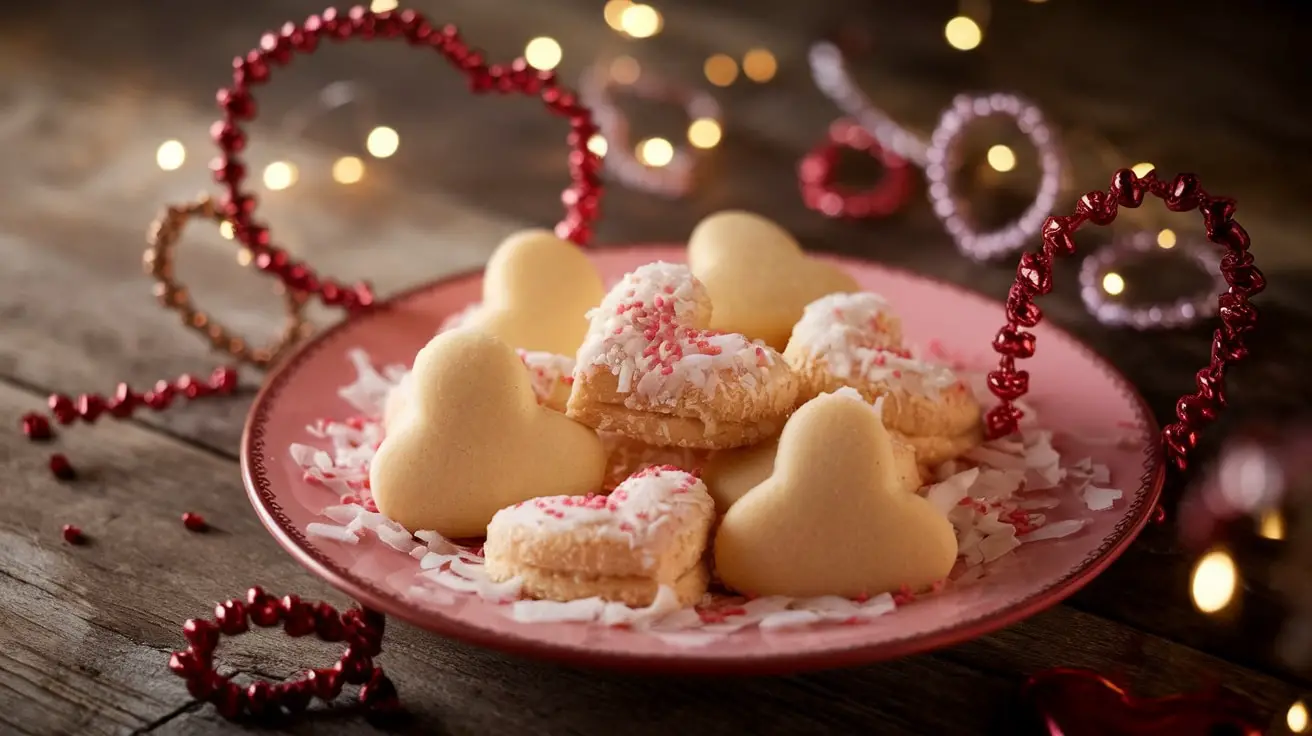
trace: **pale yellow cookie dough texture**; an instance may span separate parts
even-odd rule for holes
[[[688,258],[693,274],[707,286],[713,306],[711,329],[743,334],[752,339],[761,339],[780,352],[785,349],[793,327],[801,317],[807,304],[826,294],[860,290],[856,280],[838,266],[808,257],[791,235],[772,221],[750,212],[725,211],[707,217],[694,228],[688,242]]]
[[[372,461],[370,477],[372,491],[380,512],[411,530],[432,530],[451,538],[482,536],[496,510],[537,496],[586,494],[600,489],[607,459],[597,433],[537,403],[521,359],[511,347],[495,337],[465,327],[436,336],[418,353],[410,380],[414,406],[397,418]]]
[[[713,542],[716,571],[726,585],[739,592],[756,595],[816,596],[829,594],[853,597],[893,591],[905,585],[913,590],[922,589],[946,577],[956,561],[957,544],[953,528],[944,516],[923,498],[900,487],[892,439],[874,408],[859,398],[834,394],[820,396],[801,407],[785,425],[771,476],[747,492],[725,514]]]
[[[495,336],[515,348],[573,356],[583,341],[588,325],[585,313],[601,301],[605,291],[601,277],[582,249],[543,230],[528,230],[509,236],[492,254],[484,274],[482,303],[462,322],[462,326],[475,328]]]

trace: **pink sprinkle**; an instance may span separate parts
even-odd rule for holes
[[[345,419],[345,424],[354,429],[360,430],[364,428],[366,421],[362,416],[353,416]]]
[[[675,292],[675,288],[671,285],[667,285],[663,289],[665,294],[669,295],[673,295]]]
[[[361,502],[358,497],[352,494],[344,494],[339,497],[339,503],[345,505],[357,505]]]

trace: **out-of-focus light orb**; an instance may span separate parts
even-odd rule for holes
[[[733,58],[725,54],[715,54],[708,58],[704,65],[704,75],[711,84],[721,87],[726,87],[734,82],[738,74],[738,65]]]
[[[629,56],[618,56],[610,64],[609,71],[611,78],[619,85],[631,85],[637,82],[641,74],[641,67],[637,60]]]
[[[963,16],[957,16],[948,21],[943,32],[950,46],[959,50],[966,51],[971,50],[979,46],[982,41],[982,30],[978,24],[970,18]]]
[[[765,83],[774,77],[777,72],[778,66],[775,56],[769,51],[765,49],[751,49],[743,56],[742,67],[744,75],[754,82]]]
[[[245,247],[237,249],[236,256],[236,261],[239,266],[244,267],[249,266],[253,259],[253,255],[250,249]]]
[[[1124,291],[1125,285],[1124,279],[1118,273],[1112,272],[1107,272],[1102,279],[1102,287],[1105,292],[1110,295],[1119,295]]]
[[[384,126],[378,126],[369,133],[366,139],[366,150],[373,156],[377,158],[387,158],[394,154],[399,148],[399,135],[394,129]]]
[[[159,167],[165,171],[173,171],[181,167],[185,161],[186,155],[185,146],[178,140],[168,140],[160,145],[156,153],[156,160]]]
[[[398,0],[373,0],[370,6],[370,10],[376,13],[380,13],[394,10],[398,8],[399,4]]]
[[[263,171],[263,182],[266,188],[272,191],[278,191],[287,189],[294,185],[298,178],[298,172],[295,166],[289,162],[283,161],[276,161],[268,165]]]
[[[630,36],[636,38],[649,38],[660,32],[663,24],[663,20],[660,14],[654,7],[644,4],[631,4],[623,10],[620,16],[621,29]]]
[[[722,138],[722,128],[716,120],[705,118],[691,121],[688,129],[687,136],[690,143],[695,147],[705,149],[714,148]]]
[[[629,0],[610,0],[603,6],[603,14],[605,21],[610,28],[617,31],[623,31],[623,27],[622,18],[624,13],[633,3]]]
[[[1260,536],[1269,539],[1279,541],[1285,539],[1285,524],[1282,513],[1277,509],[1270,509],[1261,514],[1258,525],[1258,532]]]
[[[608,143],[605,137],[598,133],[591,136],[587,143],[588,150],[599,157],[604,157],[608,150]]]
[[[1191,579],[1191,594],[1194,605],[1201,611],[1209,614],[1219,612],[1232,602],[1238,583],[1238,572],[1233,559],[1227,551],[1217,549],[1209,552],[1199,559],[1194,568]]]
[[[1008,172],[1014,169],[1017,163],[1015,154],[1011,148],[1005,145],[997,144],[989,148],[986,155],[987,161],[990,166],[997,171],[1002,172]]]
[[[1177,241],[1177,237],[1173,230],[1169,229],[1162,229],[1158,234],[1156,241],[1158,246],[1163,249],[1170,249],[1176,246]]]
[[[235,237],[235,229],[233,223],[230,221],[224,220],[219,225],[219,232],[222,237],[227,240],[233,240]]]
[[[1309,723],[1309,715],[1307,707],[1301,699],[1292,704],[1288,710],[1286,716],[1286,725],[1292,733],[1303,733],[1307,730]]]
[[[563,54],[560,44],[551,37],[538,37],[529,41],[525,46],[524,55],[526,62],[535,68],[545,71],[553,69],[561,62]]]
[[[360,182],[364,175],[364,162],[356,156],[344,156],[335,161],[332,168],[332,178],[340,184],[348,185]]]
[[[649,167],[658,168],[668,165],[673,160],[674,149],[671,143],[663,138],[653,137],[640,142],[635,150],[638,160]]]
[[[1131,167],[1132,172],[1138,177],[1142,178],[1149,172],[1155,169],[1155,165],[1149,162],[1140,162]]]

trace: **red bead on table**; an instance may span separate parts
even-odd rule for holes
[[[23,416],[21,420],[21,425],[23,433],[32,441],[43,441],[51,439],[53,435],[48,421],[44,416],[34,413],[28,413]]]
[[[60,480],[72,480],[76,478],[76,472],[69,460],[62,454],[57,453],[50,456],[49,461],[49,467],[53,475]]]
[[[86,538],[80,528],[71,524],[65,524],[62,528],[62,536],[65,542],[74,545],[80,545],[85,543]]]
[[[191,512],[184,512],[181,516],[182,523],[187,530],[194,532],[203,532],[208,531],[209,527],[206,521],[201,515]]]

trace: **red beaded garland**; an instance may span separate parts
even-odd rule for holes
[[[1001,402],[985,415],[989,437],[1000,437],[1016,431],[1022,412],[1012,403],[1028,391],[1028,372],[1016,369],[1015,360],[1033,356],[1036,337],[1023,329],[1037,325],[1042,315],[1033,298],[1051,292],[1053,258],[1075,252],[1073,234],[1087,222],[1106,226],[1116,218],[1119,207],[1138,208],[1147,193],[1162,199],[1170,212],[1201,211],[1208,240],[1227,248],[1220,267],[1229,289],[1219,296],[1221,326],[1214,331],[1210,363],[1196,374],[1196,392],[1181,397],[1176,405],[1176,421],[1163,429],[1163,444],[1176,468],[1185,469],[1189,452],[1196,446],[1199,429],[1214,419],[1225,404],[1224,377],[1226,366],[1247,356],[1244,336],[1256,327],[1257,312],[1249,300],[1265,288],[1265,277],[1253,263],[1249,235],[1233,218],[1236,203],[1232,199],[1207,194],[1193,174],[1179,174],[1169,182],[1159,179],[1153,170],[1141,178],[1128,169],[1115,171],[1108,191],[1091,191],[1079,198],[1073,215],[1048,217],[1042,228],[1043,246],[1041,252],[1022,255],[1006,304],[1007,322],[994,338],[993,349],[1001,355],[998,369],[988,374],[988,386]]]
[[[223,718],[234,719],[246,712],[259,717],[283,711],[296,712],[304,710],[315,696],[326,703],[338,697],[345,684],[360,684],[359,701],[370,710],[392,710],[400,705],[394,685],[373,661],[380,651],[385,619],[378,613],[353,609],[340,614],[328,603],[307,604],[292,594],[279,599],[254,586],[248,590],[244,601],[229,600],[216,605],[215,620],[189,619],[182,628],[188,647],[171,655],[168,669],[186,680],[189,693],[214,705]],[[349,644],[335,665],[330,668],[310,669],[297,679],[277,684],[259,681],[243,688],[218,675],[212,657],[223,635],[236,635],[249,630],[249,624],[268,628],[281,623],[288,635],[301,636],[315,633],[326,642],[346,640]]]
[[[888,216],[900,210],[907,202],[912,192],[911,172],[907,161],[882,148],[876,139],[852,119],[838,119],[830,127],[827,139],[805,156],[799,164],[798,173],[800,189],[804,204],[810,209],[835,218],[863,218]],[[885,169],[884,175],[874,187],[863,191],[852,192],[835,185],[838,156],[844,148],[863,152],[878,160]]]
[[[184,374],[173,381],[159,380],[151,390],[140,393],[133,391],[127,383],[119,383],[112,399],[95,394],[81,394],[75,399],[63,394],[52,394],[47,401],[51,414],[59,424],[68,425],[80,418],[87,423],[92,423],[105,413],[116,418],[130,417],[137,408],[145,407],[155,411],[161,411],[169,407],[177,395],[192,400],[209,396],[230,394],[237,387],[238,377],[236,368],[231,366],[221,366],[214,371],[208,379],[202,380],[190,374]]]
[[[572,183],[562,196],[567,216],[554,228],[560,237],[586,247],[592,235],[592,225],[599,212],[601,160],[587,148],[587,141],[596,130],[590,110],[579,104],[575,94],[561,85],[554,72],[536,70],[520,58],[507,65],[486,64],[482,52],[470,47],[454,25],[435,27],[421,14],[412,10],[375,12],[358,5],[344,14],[332,7],[300,24],[286,23],[278,33],[265,33],[257,48],[233,60],[233,85],[219,90],[215,99],[225,116],[211,126],[211,134],[221,153],[209,166],[225,191],[218,210],[233,223],[236,238],[253,252],[255,266],[281,280],[291,290],[315,295],[323,303],[353,311],[369,307],[375,298],[367,282],[349,285],[319,276],[310,266],[296,261],[273,243],[268,226],[254,220],[257,198],[243,188],[247,169],[238,157],[248,141],[241,123],[255,119],[258,109],[250,88],[267,82],[273,68],[288,64],[295,54],[313,54],[321,39],[337,41],[403,38],[410,46],[433,50],[445,58],[467,78],[472,94],[516,92],[539,97],[551,113],[568,118],[571,124],[569,170]]]

